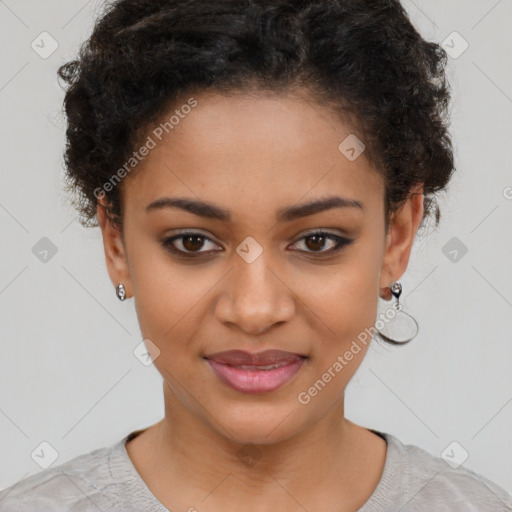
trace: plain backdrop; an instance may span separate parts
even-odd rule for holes
[[[58,453],[54,466],[96,448],[110,445],[132,430],[149,426],[163,417],[162,379],[153,365],[143,366],[132,352],[141,341],[133,301],[119,302],[106,270],[100,231],[82,228],[62,189],[65,120],[61,112],[63,93],[56,80],[57,67],[75,56],[80,44],[88,37],[101,3],[76,0],[58,1],[0,0],[0,137],[1,143],[0,244],[0,489],[42,470],[31,455],[46,441]],[[389,432],[440,457],[448,446],[459,457],[467,453],[463,466],[472,469],[512,492],[512,151],[512,0],[403,0],[403,4],[425,39],[447,43],[453,55],[449,59],[449,78],[453,91],[451,132],[454,139],[457,171],[447,193],[439,198],[442,214],[440,227],[418,236],[403,283],[403,307],[421,324],[418,336],[408,347],[389,348],[375,341],[346,392],[346,416],[358,424]],[[37,243],[53,248],[41,262]],[[59,45],[50,56],[42,55],[41,37],[45,37],[45,52]]]

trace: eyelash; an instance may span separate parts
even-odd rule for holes
[[[162,243],[165,249],[174,254],[187,258],[196,258],[203,257],[199,255],[209,255],[220,250],[206,251],[183,251],[173,246],[173,241],[191,236],[200,236],[205,242],[209,241],[215,243],[211,238],[199,232],[188,231],[184,231],[179,234],[166,239]],[[332,233],[319,230],[309,232],[294,243],[294,245],[303,240],[315,236],[325,236],[326,239],[334,240],[336,242],[336,246],[326,251],[299,251],[307,254],[320,255],[332,254],[348,247],[354,240],[343,237]]]

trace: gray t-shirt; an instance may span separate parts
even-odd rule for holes
[[[64,463],[32,475],[0,492],[0,512],[6,512],[165,512],[169,510],[158,501],[141,478],[127,453],[125,442],[139,434],[143,429],[132,432],[110,447],[104,447],[76,457]],[[460,466],[454,470],[443,459],[433,456],[415,445],[405,445],[391,434],[371,430],[387,440],[387,451],[384,469],[380,481],[371,496],[357,512],[449,512],[489,512],[512,511],[512,497],[500,487],[480,475]]]

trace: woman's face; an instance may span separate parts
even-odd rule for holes
[[[165,382],[166,414],[193,420],[239,443],[268,443],[283,440],[311,426],[335,406],[342,407],[344,390],[368,349],[369,336],[364,343],[360,334],[374,327],[379,291],[401,276],[406,268],[412,243],[421,215],[422,195],[407,203],[385,234],[383,181],[362,155],[353,160],[350,138],[340,150],[339,146],[352,131],[321,106],[297,96],[223,96],[206,92],[196,96],[197,106],[183,110],[168,132],[156,126],[147,131],[155,145],[137,166],[136,172],[122,183],[124,206],[124,244],[98,208],[112,283],[124,282],[128,298],[133,296],[143,339],[149,339],[160,351],[154,362]],[[235,389],[218,376],[207,356],[236,348],[251,353],[274,349],[304,356],[292,377],[273,390],[262,391],[250,386],[252,377],[247,377],[247,390]],[[186,199],[191,208],[166,205],[149,206],[161,199]],[[331,205],[305,207],[331,197]],[[197,236],[175,238],[183,229]],[[324,237],[311,235],[314,230],[323,231]],[[345,199],[358,205],[341,205]],[[161,122],[169,121],[172,111]]]

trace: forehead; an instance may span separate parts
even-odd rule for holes
[[[339,148],[342,141],[354,135],[351,126],[345,123],[333,112],[301,94],[282,95],[261,93],[229,95],[208,92],[182,98],[182,105],[194,104],[189,101],[192,96],[195,103],[194,108],[182,108],[178,102],[153,126],[148,127],[145,136],[151,138],[154,146],[138,165],[136,174],[126,184],[125,207],[140,210],[159,197],[173,195],[196,197],[225,206],[235,212],[255,208],[269,208],[275,211],[278,206],[327,195],[338,194],[374,205],[375,211],[380,211],[383,191],[381,177],[362,155],[351,162]]]

